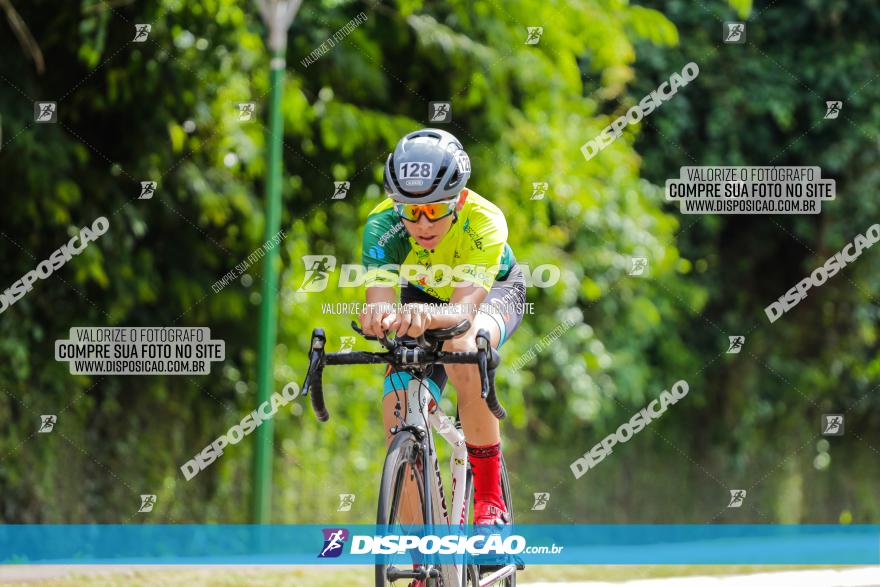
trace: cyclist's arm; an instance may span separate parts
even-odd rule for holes
[[[381,327],[382,320],[390,313],[396,302],[396,287],[399,283],[399,277],[396,268],[406,257],[410,246],[404,227],[392,208],[384,203],[378,206],[371,212],[364,229],[362,244],[362,263],[366,270],[365,281],[367,306],[359,317],[363,331],[367,334],[380,337],[386,329]]]
[[[488,291],[485,287],[475,285],[469,282],[463,282],[454,292],[448,304],[433,306],[418,303],[408,304],[402,307],[400,311],[386,315],[382,320],[381,329],[386,330],[394,330],[401,334],[406,334],[410,336],[418,336],[426,330],[456,325],[465,319],[474,322],[477,309],[485,298]]]
[[[472,238],[479,234],[479,240],[475,240],[476,250],[473,246],[467,256],[468,263],[464,266],[465,278],[454,284],[454,290],[449,301],[450,307],[443,312],[432,312],[427,322],[427,329],[455,326],[466,318],[473,324],[479,307],[486,297],[498,274],[508,234],[507,225],[501,213],[494,216],[486,215],[472,216],[471,221],[472,232],[467,234]]]
[[[476,310],[487,294],[487,290],[483,287],[466,282],[457,288],[451,297],[449,304],[434,306],[418,303],[406,304],[399,311],[385,314],[380,325],[374,327],[383,331],[394,330],[400,335],[418,336],[426,330],[456,325],[465,319],[474,322]]]
[[[467,282],[456,287],[450,299],[448,307],[442,308],[446,311],[441,313],[436,311],[432,312],[427,321],[426,329],[433,329],[454,326],[466,319],[474,323],[476,312],[488,293],[486,288]],[[454,306],[460,304],[458,308]]]

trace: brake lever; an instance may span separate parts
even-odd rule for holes
[[[302,395],[309,395],[309,393],[315,368],[318,362],[317,357],[317,353],[312,350],[309,354],[309,363],[301,389],[302,389]]]
[[[365,339],[377,341],[390,351],[394,351],[397,345],[395,340],[389,340],[386,335],[379,337],[372,335],[366,335],[358,325],[356,321],[352,320],[351,322],[351,326],[354,331],[364,337]]]

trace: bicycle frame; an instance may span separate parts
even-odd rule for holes
[[[449,531],[463,531],[467,524],[467,452],[464,434],[442,410],[435,401],[432,405],[430,391],[425,381],[413,376],[408,383],[406,394],[406,411],[404,415],[404,425],[424,429],[425,422],[450,444],[452,451],[450,466],[452,477],[452,510],[447,510],[443,485],[433,435],[430,429],[425,431],[423,446],[427,448],[425,470],[434,472],[424,476],[428,485],[424,494],[430,497],[426,500],[425,525],[439,526]],[[467,587],[462,582],[462,572],[465,560],[451,564],[439,565],[444,587]],[[481,585],[489,585],[516,572],[516,565],[507,565],[479,581]]]
[[[426,498],[426,510],[423,514],[427,525],[438,526],[447,530],[460,531],[467,525],[466,511],[467,485],[466,481],[467,469],[467,452],[463,433],[435,402],[430,403],[431,393],[424,380],[414,377],[409,381],[406,391],[406,410],[404,416],[404,425],[422,429],[427,421],[429,426],[422,443],[427,449],[426,473],[425,477],[427,485]],[[434,439],[431,428],[435,430],[453,448],[450,463],[452,478],[452,504],[451,515],[448,509]],[[444,586],[464,587],[461,583],[463,561],[450,565],[440,565]]]

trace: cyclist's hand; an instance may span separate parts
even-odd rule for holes
[[[385,317],[382,322],[383,326],[388,330],[395,330],[398,336],[406,335],[412,337],[416,337],[422,334],[430,327],[431,319],[431,315],[426,306],[418,303],[404,304],[400,312]]]
[[[383,322],[386,317],[396,315],[391,310],[391,305],[387,303],[370,303],[365,306],[364,310],[359,316],[359,320],[364,334],[381,337],[385,334],[388,328],[383,328]]]

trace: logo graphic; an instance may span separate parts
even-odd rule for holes
[[[844,432],[844,416],[841,414],[824,414],[822,417],[822,435],[827,436],[842,436]]]
[[[531,509],[533,511],[539,511],[545,509],[549,499],[550,494],[546,492],[544,493],[534,493],[534,503]]]
[[[141,191],[139,195],[138,199],[152,199],[155,192],[157,186],[157,182],[151,181],[141,181]]]
[[[631,276],[642,276],[647,269],[648,265],[648,259],[643,257],[633,257],[631,260],[631,266],[628,274]]]
[[[336,264],[336,260],[335,256],[325,255],[304,255],[302,259],[306,269],[306,274],[301,285],[297,291],[300,292],[317,292],[325,290],[329,281],[328,276],[334,269]]]
[[[53,123],[57,122],[57,106],[56,102],[35,102],[34,106],[35,122],[40,123]]]
[[[546,192],[550,185],[546,182],[533,182],[533,192],[530,199],[533,200],[540,200],[544,199]]]
[[[448,123],[452,121],[451,104],[450,102],[429,102],[429,118],[430,122],[444,123]]]
[[[826,101],[826,111],[824,119],[837,119],[842,108],[842,101]]]
[[[746,496],[746,490],[730,490],[730,501],[727,507],[730,508],[737,508],[741,507],[744,500]]]
[[[528,45],[537,45],[543,32],[543,27],[527,27],[528,34],[527,38],[524,43]]]
[[[350,511],[354,502],[355,498],[355,494],[339,494],[340,502],[337,511]]]
[[[151,31],[151,24],[135,24],[136,32],[135,37],[131,40],[134,42],[145,42],[148,38],[148,36]]]
[[[470,162],[469,157],[463,150],[460,150],[455,153],[455,159],[460,172],[463,173],[469,173],[471,170],[471,166]]]
[[[452,432],[455,428],[454,424],[451,418],[441,416],[440,420],[440,424],[437,430],[439,434],[446,434]],[[433,413],[434,410],[436,410],[436,404],[433,399],[429,404],[429,412]],[[453,457],[454,462],[457,464],[464,464],[463,462],[459,463],[459,459]]]
[[[355,336],[341,336],[341,346],[338,352],[343,353],[347,353],[352,351],[355,341]],[[348,495],[346,494],[340,494],[343,495]]]
[[[322,529],[324,537],[324,543],[322,551],[319,553],[318,558],[334,558],[338,557],[342,554],[344,544],[349,536],[349,531],[341,528]]]
[[[743,336],[729,336],[729,347],[727,351],[728,354],[739,354],[743,346],[745,340]]]
[[[346,181],[342,181],[340,182],[334,182],[334,186],[335,188],[334,193],[331,199],[336,200],[345,198],[350,187],[350,182]]]
[[[57,415],[41,415],[41,425],[39,429],[38,428],[38,433],[51,433],[57,421]]]
[[[730,44],[744,44],[746,40],[746,30],[745,23],[741,22],[724,22],[724,35],[723,42]]]
[[[147,513],[152,512],[154,506],[156,502],[156,495],[147,494],[140,495],[141,500],[141,504],[138,510],[139,513]]]
[[[640,100],[637,107],[632,108],[615,119],[598,134],[583,144],[580,149],[586,160],[590,160],[621,137],[628,126],[638,123],[676,95],[683,88],[695,79],[700,73],[699,66],[694,62],[686,63],[680,73],[672,73],[668,79],[659,84],[657,88]]]
[[[239,121],[248,121],[252,120],[255,112],[255,102],[251,102],[247,103],[238,103],[239,115]]]
[[[379,260],[384,259],[385,256],[384,251],[381,247],[373,246],[368,251],[369,255]]]

